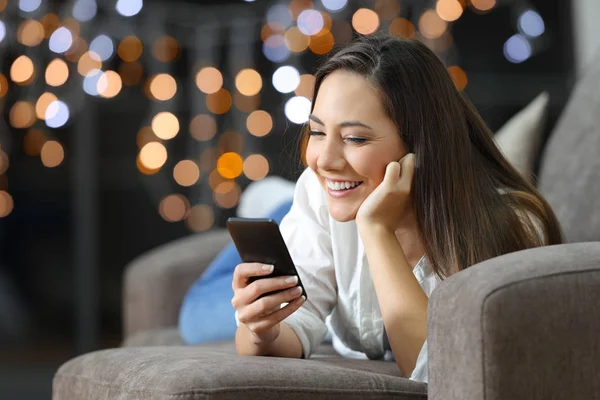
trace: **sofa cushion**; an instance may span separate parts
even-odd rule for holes
[[[540,167],[539,190],[553,208],[563,228],[566,238],[570,242],[600,241],[600,97],[600,57],[594,62],[590,63],[590,68],[577,84],[546,145]]]
[[[168,347],[137,347],[103,350],[76,357],[61,366],[53,380],[53,400],[80,399],[178,399],[294,399],[427,399],[427,384],[400,377],[398,368],[392,361],[352,360],[324,354],[306,360],[266,357],[250,357],[236,355],[234,345],[230,342],[212,345]]]

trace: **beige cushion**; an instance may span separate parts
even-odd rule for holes
[[[541,92],[533,101],[504,124],[494,137],[496,143],[502,152],[512,165],[527,179],[533,183],[533,169],[539,153],[542,134],[544,130],[547,114],[547,109],[549,101],[549,96],[547,92]]]

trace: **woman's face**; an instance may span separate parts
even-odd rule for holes
[[[336,221],[345,222],[355,219],[359,207],[371,192],[382,182],[387,164],[401,159],[408,152],[398,133],[394,122],[386,115],[377,92],[363,77],[350,72],[338,70],[326,77],[321,84],[310,119],[310,137],[306,151],[306,158],[309,166],[318,176],[322,186],[327,194],[329,213]]]

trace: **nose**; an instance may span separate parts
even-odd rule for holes
[[[338,171],[343,169],[346,163],[343,151],[343,144],[338,142],[333,135],[328,135],[323,144],[318,155],[317,165],[319,169],[326,171]]]

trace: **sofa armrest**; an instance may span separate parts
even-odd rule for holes
[[[436,400],[565,399],[596,398],[600,392],[600,302],[600,241],[549,246],[516,252],[491,259],[460,272],[441,283],[430,298],[428,321],[429,398]]]
[[[177,325],[179,311],[184,297],[188,289],[217,255],[226,245],[230,239],[227,230],[219,229],[207,233],[197,234],[182,238],[158,247],[138,257],[127,266],[124,273],[123,312],[124,339],[138,332],[166,327],[173,327]]]

